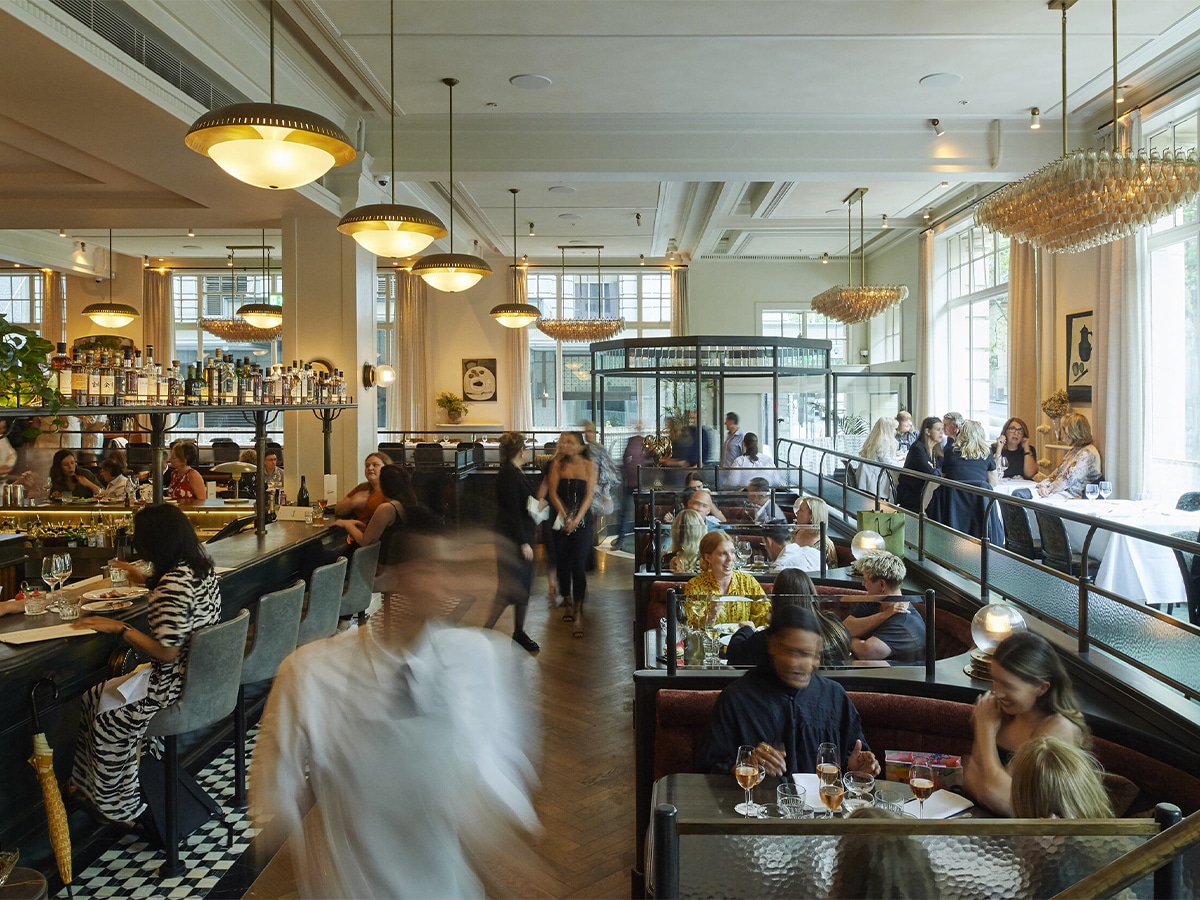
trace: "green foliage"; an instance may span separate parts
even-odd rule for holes
[[[466,411],[468,407],[463,398],[453,393],[447,391],[443,391],[436,397],[436,405],[450,413],[462,413]]]
[[[47,359],[55,347],[35,332],[9,322],[6,316],[0,313],[0,406],[11,407],[43,406],[52,413],[57,411],[62,402]]]

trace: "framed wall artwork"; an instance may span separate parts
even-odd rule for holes
[[[464,399],[471,402],[489,402],[497,400],[496,358],[462,359]]]
[[[1073,402],[1092,403],[1092,389],[1096,360],[1094,354],[1095,343],[1094,316],[1092,311],[1066,315],[1067,352],[1066,359],[1066,379],[1068,399]]]

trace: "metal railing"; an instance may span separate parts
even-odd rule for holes
[[[1188,697],[1200,698],[1200,627],[1162,612],[1138,600],[1098,587],[1088,578],[1086,560],[1098,530],[1191,554],[1200,553],[1200,543],[1062,508],[1048,509],[1045,505],[968,484],[903,468],[899,465],[861,457],[811,443],[780,438],[777,464],[789,471],[788,481],[798,484],[801,490],[819,497],[853,521],[860,510],[881,510],[880,485],[889,473],[955,489],[960,492],[981,497],[984,502],[984,528],[982,536],[965,535],[931,519],[923,512],[906,512],[906,543],[915,550],[918,561],[929,560],[979,585],[981,602],[991,602],[993,592],[1075,636],[1079,653],[1084,656],[1097,647]],[[1080,574],[1075,577],[1014,553],[993,542],[987,522],[999,501],[1019,508],[1026,514],[1034,510],[1085,526],[1086,536],[1080,550]],[[873,465],[880,470],[873,494],[852,486],[831,472],[829,462]]]

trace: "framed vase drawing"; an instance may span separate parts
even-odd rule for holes
[[[1096,362],[1095,345],[1094,315],[1092,311],[1066,315],[1067,352],[1066,359],[1066,380],[1068,399],[1073,402],[1092,403],[1092,387]]]
[[[497,367],[495,358],[462,359],[464,397],[467,401],[478,402],[497,401],[497,384],[496,371]]]

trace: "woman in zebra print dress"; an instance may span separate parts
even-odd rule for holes
[[[139,752],[149,721],[157,711],[176,701],[181,693],[190,637],[196,629],[219,622],[221,610],[219,583],[212,564],[186,517],[176,506],[146,506],[135,518],[134,548],[152,567],[147,578],[138,567],[122,563],[133,583],[144,582],[150,589],[147,614],[150,634],[141,633],[126,622],[102,616],[90,616],[79,620],[75,627],[119,635],[123,641],[151,658],[151,672],[146,697],[100,712],[99,706],[105,683],[94,685],[83,697],[81,725],[70,788],[104,817],[121,823],[135,820],[146,808],[138,786]]]

